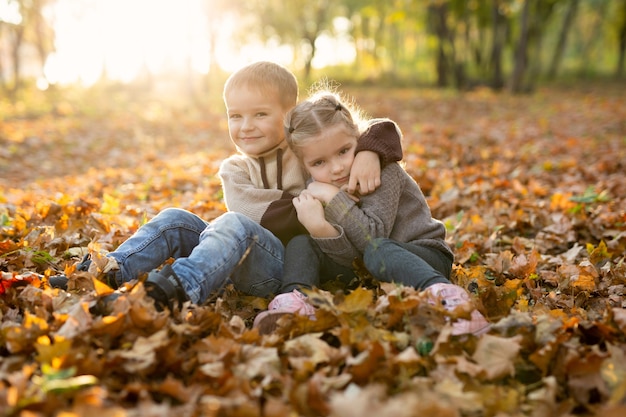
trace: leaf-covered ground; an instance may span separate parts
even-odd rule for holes
[[[19,107],[0,121],[0,414],[19,416],[355,416],[556,416],[583,415],[624,416],[626,405],[626,87],[617,84],[543,89],[530,96],[498,95],[481,90],[460,95],[426,90],[351,90],[357,100],[371,116],[390,116],[403,127],[406,168],[427,193],[434,215],[445,221],[456,256],[453,280],[471,291],[478,307],[494,326],[482,337],[452,337],[445,312],[429,305],[417,291],[388,284],[378,285],[363,273],[363,284],[351,291],[315,290],[309,297],[318,308],[317,321],[299,318],[285,320],[277,334],[262,337],[250,327],[254,317],[268,301],[243,295],[230,288],[203,306],[188,305],[174,315],[156,311],[139,283],[128,284],[108,315],[98,311],[98,300],[112,291],[72,267],[85,251],[113,250],[148,219],[167,206],[184,207],[210,220],[224,211],[216,168],[231,150],[222,113],[175,110],[155,100],[138,102],[122,100],[106,107],[67,98],[46,114]],[[64,271],[73,276],[68,292],[48,287],[47,276]]]

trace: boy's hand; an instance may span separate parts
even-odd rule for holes
[[[375,152],[369,151],[361,151],[355,155],[354,161],[351,169],[349,183],[346,191],[350,194],[354,194],[357,192],[361,195],[366,195],[372,193],[381,185],[381,169],[379,156]]]
[[[311,236],[320,238],[335,237],[339,235],[339,232],[326,220],[323,206],[320,200],[316,199],[311,193],[306,190],[303,190],[298,197],[293,198],[293,204],[296,210],[299,222],[310,232]]]

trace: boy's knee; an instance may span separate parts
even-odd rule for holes
[[[191,214],[191,213],[183,209],[177,208],[167,208],[162,210],[155,216],[154,220],[158,220],[167,219],[167,221],[177,221]]]
[[[221,222],[231,225],[235,225],[242,226],[244,229],[248,225],[252,224],[256,225],[256,223],[246,216],[240,213],[236,212],[226,212],[213,221],[217,223]]]
[[[240,213],[232,212],[227,212],[212,221],[212,230],[229,234],[240,240],[250,238],[250,235],[255,235],[259,233],[259,225],[248,217]]]

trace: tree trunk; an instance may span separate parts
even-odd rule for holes
[[[520,35],[515,52],[514,68],[511,80],[510,88],[513,93],[519,93],[523,92],[523,83],[527,65],[528,34],[529,24],[530,4],[531,0],[525,0],[524,2],[521,20],[521,26]]]
[[[500,0],[493,0],[492,15],[493,27],[492,34],[493,38],[490,63],[491,67],[491,87],[495,90],[499,90],[503,88],[504,84],[502,65],[502,53],[505,36],[505,23],[506,23],[499,10],[500,6]]]
[[[569,6],[566,13],[555,50],[550,65],[547,75],[549,79],[554,79],[558,71],[563,56],[567,41],[567,37],[578,10],[579,0],[570,0]]]
[[[4,74],[4,67],[2,59],[0,59],[0,90],[1,92],[6,93],[6,84]],[[1,21],[0,22],[0,55],[2,55],[2,49],[1,45],[3,44],[2,40],[3,38],[3,34],[5,23]]]
[[[14,32],[14,37],[11,43],[11,49],[10,53],[12,58],[13,74],[14,82],[12,86],[9,90],[10,97],[13,99],[15,98],[21,86],[21,65],[20,52],[24,35],[25,28],[21,25],[16,25]]]
[[[623,3],[621,7],[621,23],[618,34],[618,49],[619,47],[618,61],[616,69],[616,78],[624,78],[624,70],[626,54],[626,3]]]
[[[432,20],[433,29],[438,41],[436,61],[437,85],[439,87],[448,87],[448,75],[450,70],[449,59],[446,53],[446,44],[449,38],[449,33],[446,20],[447,18],[447,3],[441,3],[443,4],[429,6],[429,14]]]

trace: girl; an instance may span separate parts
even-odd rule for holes
[[[464,289],[449,282],[454,255],[445,241],[445,228],[442,222],[433,218],[424,196],[415,180],[397,163],[387,164],[381,174],[381,185],[375,192],[356,201],[345,190],[361,131],[358,111],[352,111],[334,92],[322,91],[299,104],[286,115],[285,124],[287,142],[311,177],[311,182],[293,201],[299,220],[311,235],[296,236],[286,247],[283,280],[280,292],[269,304],[269,310],[258,315],[254,324],[262,334],[275,329],[277,319],[283,315],[297,313],[314,317],[314,309],[298,289],[319,286],[324,279],[339,276],[346,284],[356,277],[351,267],[354,258],[362,257],[365,265],[372,275],[381,281],[398,283],[428,292],[430,303],[440,302],[450,311],[461,305],[469,306],[470,300]],[[453,334],[481,334],[489,330],[489,324],[477,310],[473,309],[470,320],[458,320],[453,323]],[[390,120],[375,119],[367,125],[364,133],[371,134],[370,129],[377,129],[376,136],[380,138],[400,134],[397,125]]]

